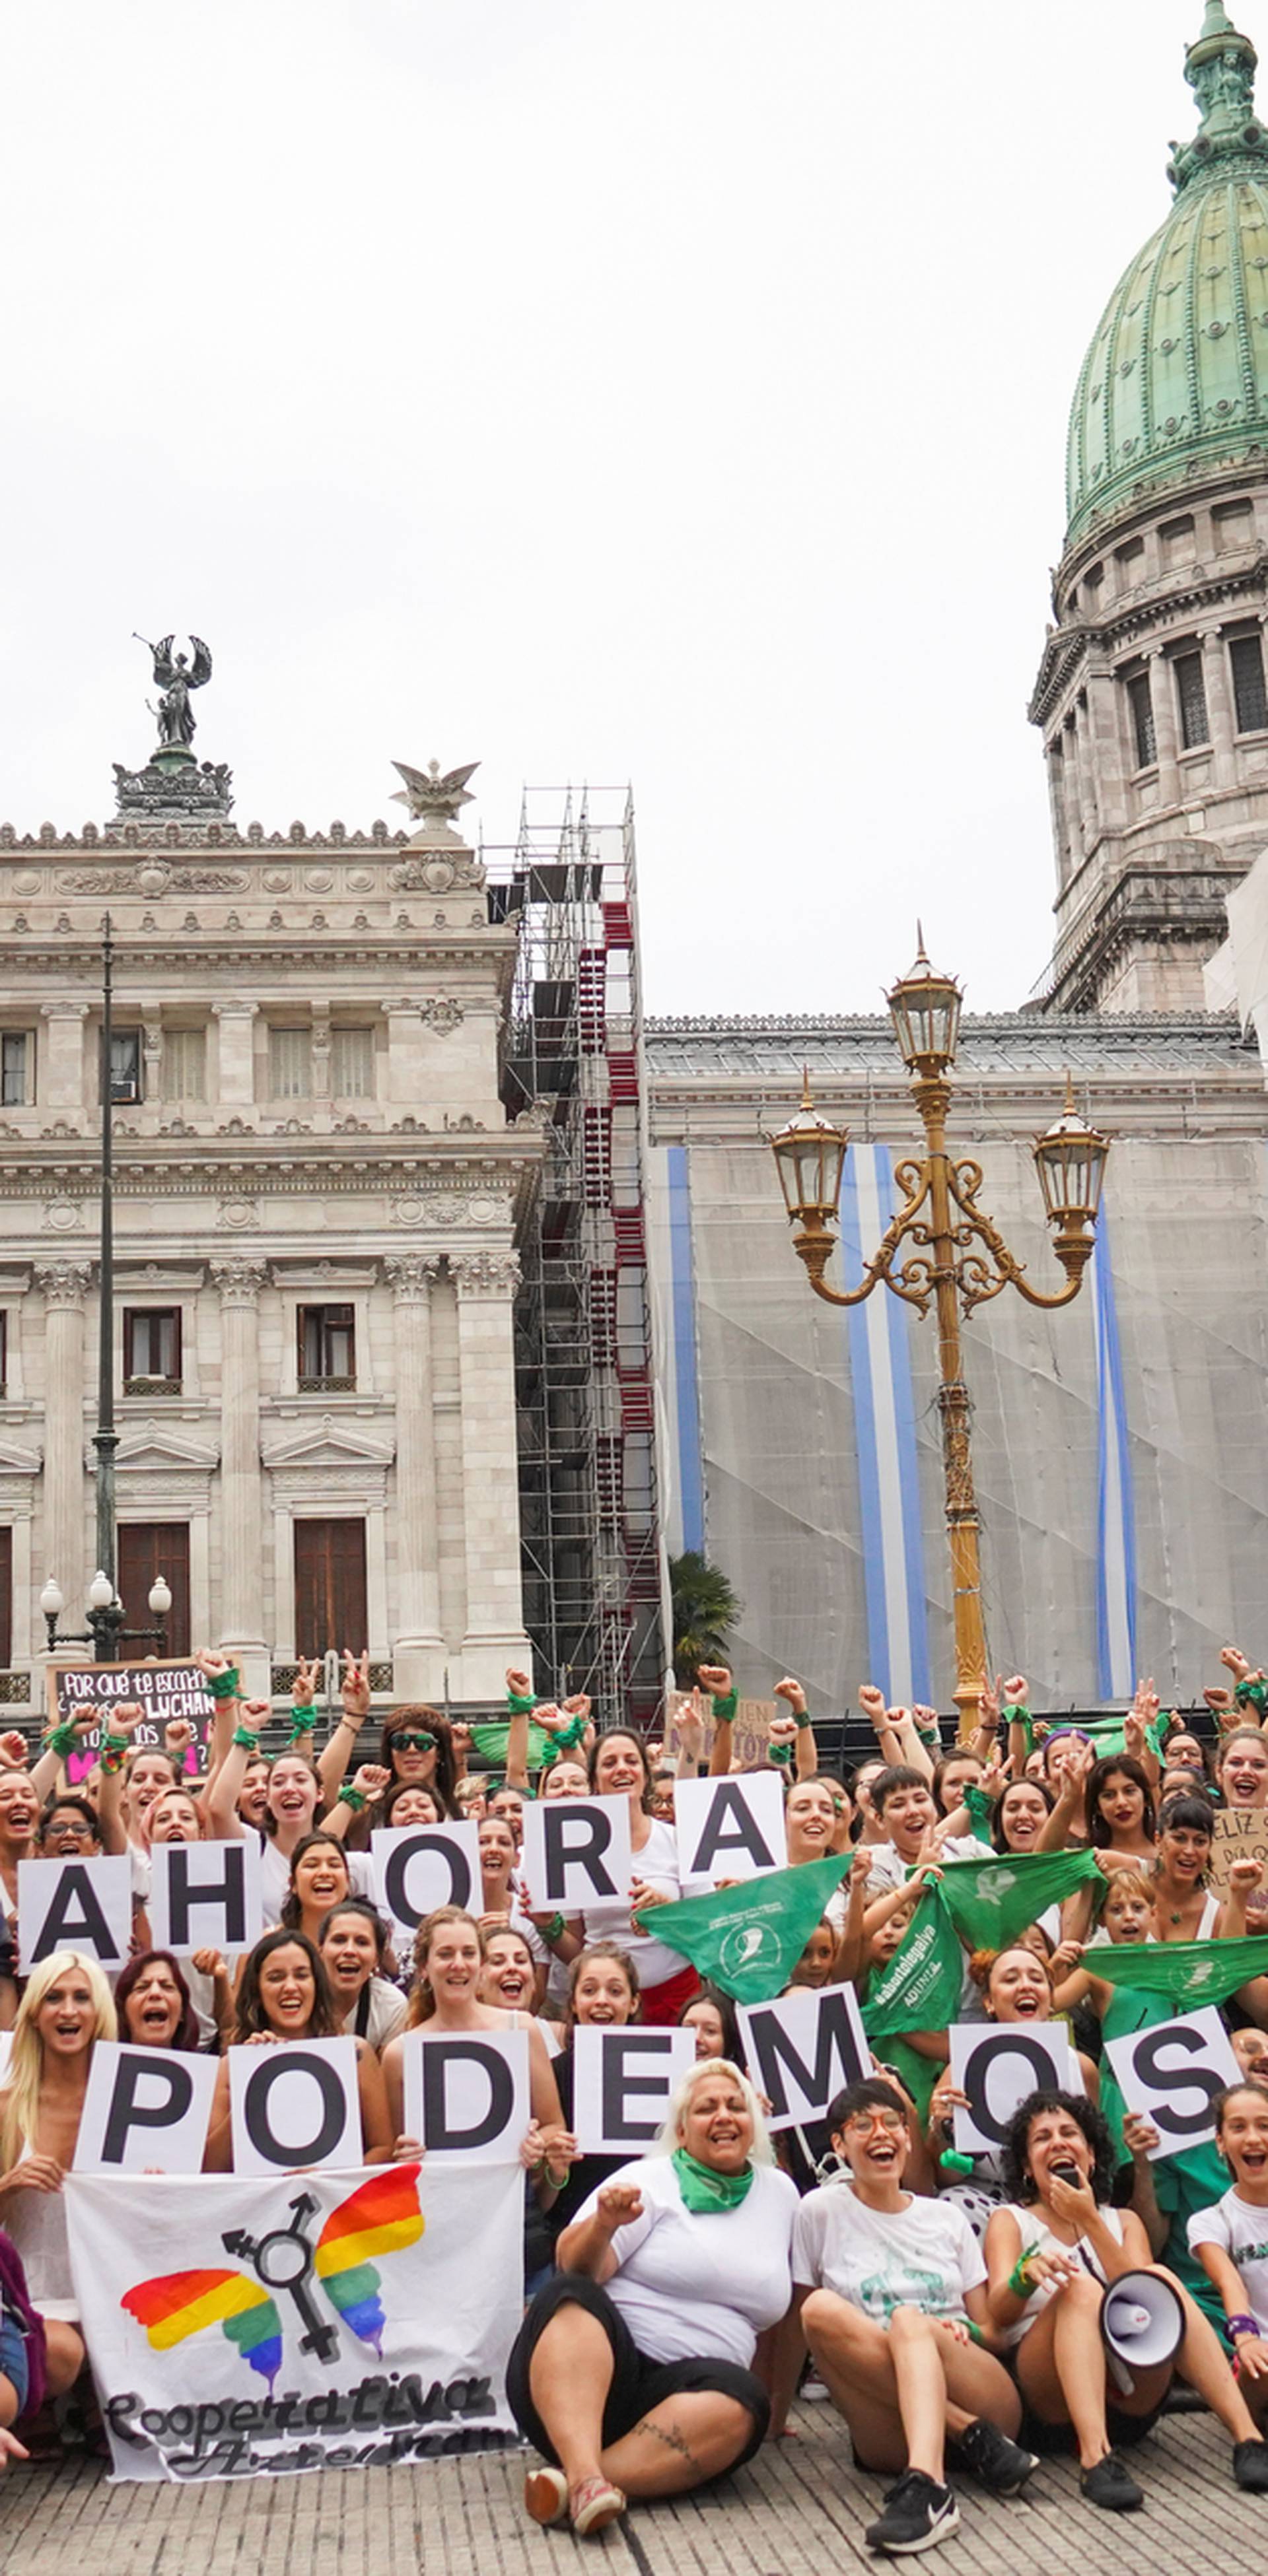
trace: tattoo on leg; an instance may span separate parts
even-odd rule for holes
[[[679,2455],[701,2476],[706,2475],[703,2467],[675,2425],[667,2429],[646,2417],[634,2428],[635,2432],[653,2436]]]

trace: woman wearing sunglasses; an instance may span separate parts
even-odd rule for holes
[[[410,1704],[392,1711],[384,1725],[380,1755],[381,1766],[391,1772],[393,1784],[430,1789],[439,1802],[445,1818],[454,1818],[457,1771],[452,1731],[445,1717],[425,1704]]]

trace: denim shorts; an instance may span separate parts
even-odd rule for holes
[[[8,2379],[16,2391],[18,2415],[22,2413],[26,2405],[29,2392],[29,2368],[26,2336],[19,2321],[7,2307],[0,2307],[0,2375]]]

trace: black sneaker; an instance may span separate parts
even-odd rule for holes
[[[1015,2496],[1040,2463],[1039,2457],[1008,2437],[989,2419],[979,2418],[972,2421],[951,2447],[956,2466],[964,2466],[993,2495],[1003,2498]]]
[[[1131,2476],[1120,2457],[1112,2451],[1091,2467],[1080,2472],[1080,2491],[1086,2499],[1102,2509],[1113,2511],[1128,2511],[1143,2507],[1145,2500],[1144,2492]]]
[[[960,2515],[950,2486],[937,2484],[927,2474],[909,2468],[885,2494],[883,2514],[863,2534],[868,2548],[895,2554],[914,2554],[935,2546],[958,2529]]]
[[[1268,2446],[1262,2438],[1249,2438],[1235,2445],[1233,2452],[1233,2472],[1236,2483],[1244,2490],[1255,2493],[1268,2493]]]

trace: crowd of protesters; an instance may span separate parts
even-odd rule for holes
[[[816,2125],[772,2134],[743,2057],[734,2003],[657,1934],[657,1913],[683,1894],[673,1809],[683,1778],[732,1772],[737,1691],[725,1667],[701,1668],[702,1702],[679,1713],[672,1750],[619,1727],[596,1731],[584,1696],[554,1706],[511,1671],[506,1720],[470,1729],[422,1705],[392,1711],[375,1761],[351,1767],[371,1710],[367,1661],[346,1657],[341,1713],[327,1744],[314,1750],[316,1666],[299,1665],[289,1745],[270,1761],[259,1750],[271,1705],[244,1698],[228,1657],[198,1657],[217,1709],[201,1770],[185,1720],[143,1745],[139,1707],[85,1708],[32,1758],[20,1733],[0,1738],[0,2029],[10,2035],[0,2107],[0,2460],[101,2441],[70,2268],[63,2200],[96,2043],[112,2039],[220,2056],[205,2166],[232,2167],[229,2051],[349,2033],[354,2040],[365,2164],[419,2156],[404,2124],[403,2054],[410,2031],[528,2029],[532,2121],[523,2143],[525,2313],[507,2373],[514,2418],[541,2458],[524,2480],[528,2514],[587,2537],[642,2499],[689,2490],[739,2467],[765,2441],[798,2438],[789,2412],[801,2387],[837,2409],[859,2467],[885,2482],[867,2545],[897,2555],[930,2547],[957,2527],[956,2480],[1015,2497],[1054,2449],[1076,2453],[1082,2498],[1106,2511],[1140,2507],[1146,2491],[1126,2457],[1159,2422],[1174,2377],[1195,2390],[1225,2430],[1237,2485],[1268,2494],[1268,1976],[1251,1974],[1219,2005],[1241,2075],[1214,2103],[1215,2143],[1173,2157],[1121,2100],[1104,2056],[1105,2039],[1137,2025],[1144,1986],[1115,1982],[1115,1950],[1241,1942],[1268,1933],[1263,1860],[1248,1851],[1209,1887],[1217,1815],[1268,1811],[1268,1682],[1229,1647],[1226,1684],[1206,1691],[1215,1744],[1162,1713],[1150,1683],[1116,1724],[1043,1726],[1020,1675],[988,1692],[973,1741],[944,1745],[936,1714],[859,1692],[876,1751],[849,1773],[822,1771],[802,1686],[781,1680],[763,1761],[783,1782],[787,1869],[840,1856],[839,1883],[790,1971],[793,1989],[849,1985],[863,2004],[891,1977],[928,1893],[955,1864],[1088,1851],[1087,1876],[994,1950],[963,1951],[955,2019],[1066,2025],[1070,2080],[1021,2100],[998,2153],[957,2154],[946,2018],[889,2034]],[[692,2029],[697,2053],[652,2151],[632,2162],[581,2151],[573,2127],[573,2033],[635,2022]],[[212,1949],[181,1958],[152,1947],[147,1913],[156,1845],[258,1839],[266,1931],[234,1970]],[[19,1974],[18,1867],[25,1858],[129,1856],[133,1951],[117,1981],[72,1950]],[[589,1796],[629,1799],[633,1873],[620,1901],[570,1916],[531,1909],[520,1863],[525,1802]],[[440,1906],[402,1956],[375,1898],[373,1830],[474,1821],[482,1882],[479,1907]],[[1127,2274],[1165,2281],[1179,2305],[1172,2358],[1117,2376],[1101,2329],[1105,2290]],[[101,1750],[76,1788],[66,1771],[91,1729]]]

